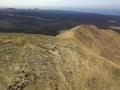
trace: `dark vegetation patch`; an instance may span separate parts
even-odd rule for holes
[[[29,9],[0,9],[0,32],[7,32],[12,33],[10,32],[21,33],[28,33],[39,34],[50,35],[54,35],[52,36],[59,34],[60,31],[63,30],[69,29],[75,26],[82,24],[92,24],[100,28],[109,28],[111,26],[120,26],[120,17],[118,16],[114,16],[104,15],[88,13],[78,12],[63,11],[49,10],[30,9]],[[113,22],[109,22],[110,20],[115,21]],[[117,23],[114,23],[115,22]]]

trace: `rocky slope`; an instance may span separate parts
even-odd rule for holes
[[[93,26],[87,26],[83,25],[74,28],[61,34],[56,37],[30,34],[7,34],[1,33],[0,36],[0,90],[120,90],[120,68],[119,64],[116,64],[116,62],[120,63],[119,49],[120,38],[119,34],[116,33],[112,31],[106,31],[100,30]],[[112,48],[108,51],[104,51],[107,50],[105,47]],[[103,45],[105,45],[103,49]],[[112,41],[108,41],[111,40],[112,38]]]

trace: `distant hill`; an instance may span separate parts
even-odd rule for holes
[[[117,27],[120,26],[120,17],[118,16],[104,15],[91,13],[77,12],[68,11],[52,10],[48,10],[30,9],[20,9],[8,8],[6,9],[0,9],[0,32],[5,32],[26,33],[39,34],[50,35],[55,36],[53,35],[58,35],[60,31],[66,30],[78,25],[83,24],[91,25],[89,24],[91,24],[96,26],[100,28],[109,29],[109,27],[113,27],[113,26]],[[119,30],[114,30],[117,31]]]
[[[70,30],[64,32],[57,36],[57,37],[69,39],[73,39],[73,41],[75,41],[81,45],[83,47],[87,49],[85,50],[88,50],[93,53],[102,57],[107,58],[109,59],[107,60],[109,60],[119,65],[120,65],[120,55],[119,57],[120,53],[120,34],[117,33],[111,30],[99,29],[96,27],[92,25],[82,25],[78,26],[74,28],[73,28]]]
[[[81,25],[83,26],[78,26],[67,31],[63,32],[57,36],[49,36],[34,34],[26,34],[20,33],[22,34],[14,33],[0,33],[0,90],[120,90],[120,34],[117,33],[113,31],[107,30],[101,30],[96,27],[92,25]]]

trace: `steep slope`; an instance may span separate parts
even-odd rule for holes
[[[120,34],[117,33],[111,30],[98,29],[98,28],[92,25],[81,25],[79,26],[78,26],[59,35],[56,37],[64,38],[73,39],[71,40],[75,41],[82,46],[83,46],[83,48],[95,54],[103,57],[108,59],[112,61],[118,65],[120,66]]]
[[[75,37],[70,39],[70,36],[74,34],[72,33],[66,38],[64,39],[61,37],[65,35],[60,35],[59,38],[57,37],[46,36],[29,34],[7,34],[1,33],[0,36],[0,90],[120,90],[120,67],[112,62],[108,60],[108,58],[101,57],[100,55],[95,54],[87,48],[84,48],[88,46],[84,44],[82,46],[81,41],[81,40],[78,36]],[[78,35],[78,33],[76,33],[76,35]]]

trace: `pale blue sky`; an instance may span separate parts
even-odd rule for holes
[[[33,7],[40,8],[44,7],[42,8],[53,7],[65,7],[78,8],[82,8],[80,7],[86,8],[90,8],[88,7],[95,8],[93,7],[98,8],[120,8],[120,0],[0,0],[0,7],[31,7],[29,8]]]

